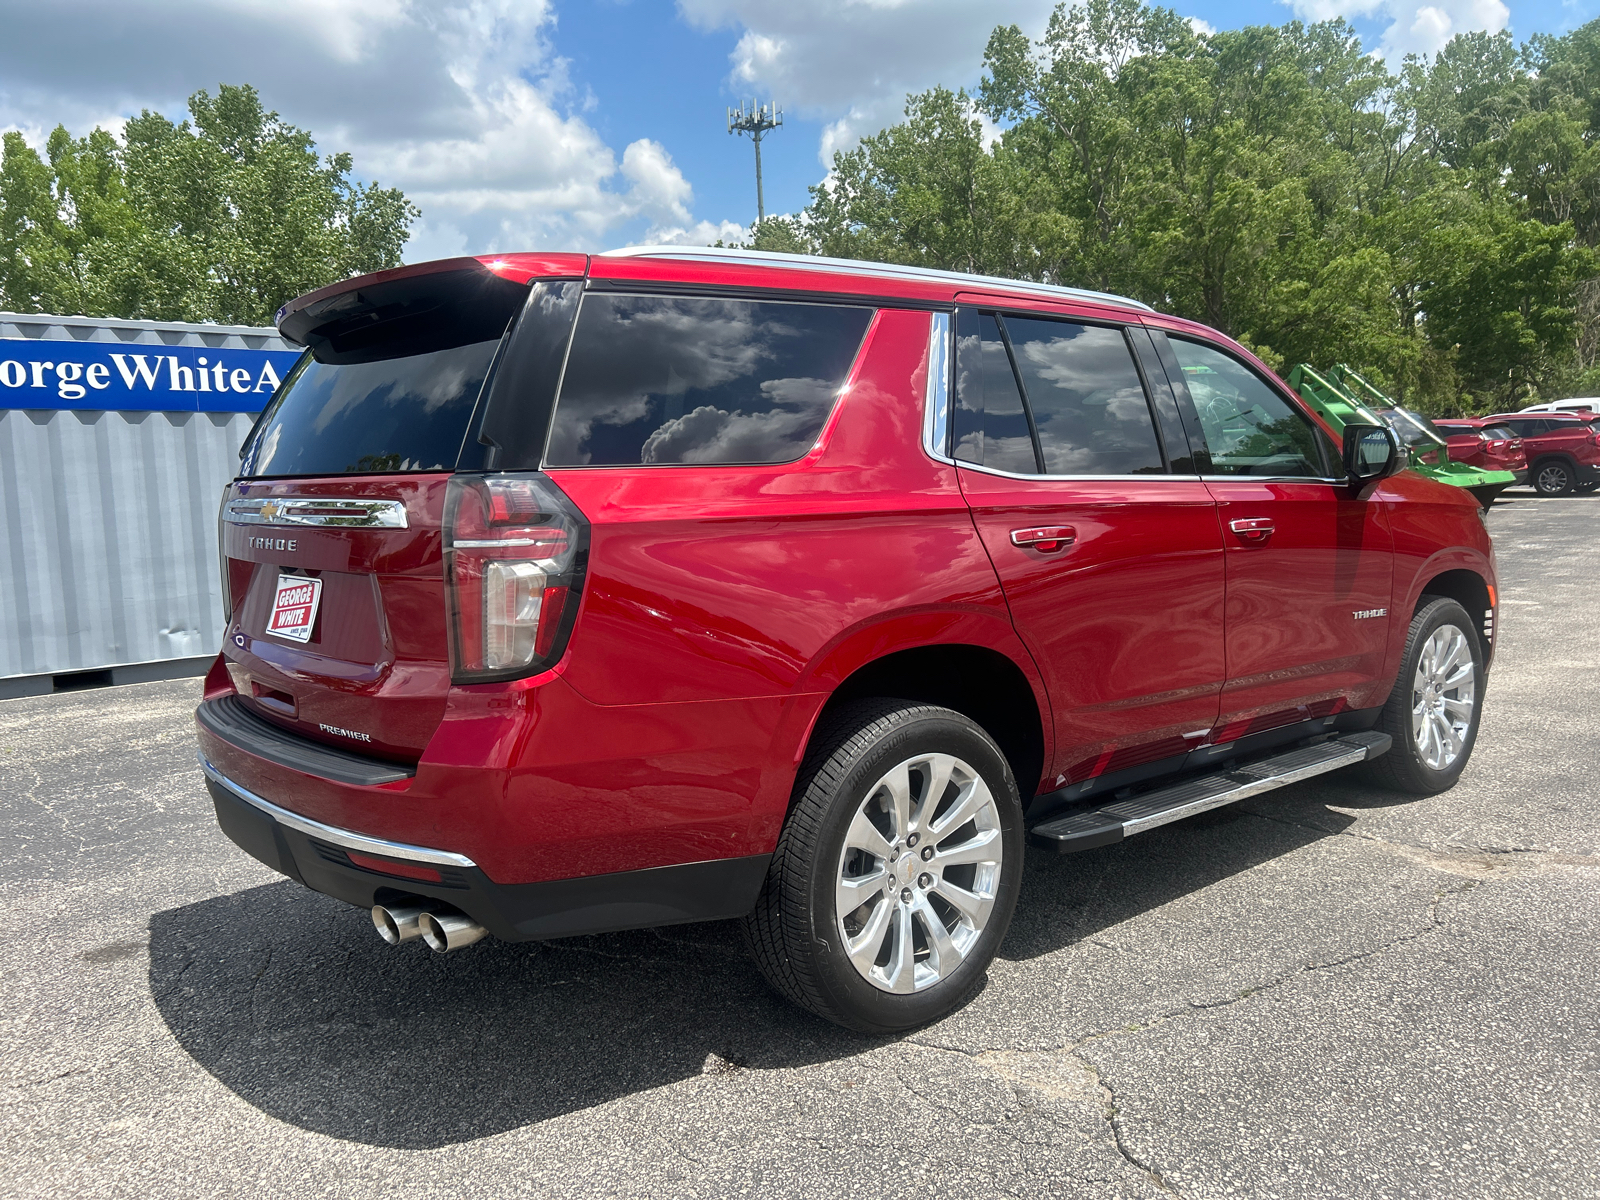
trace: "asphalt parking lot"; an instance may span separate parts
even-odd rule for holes
[[[1031,849],[1018,917],[983,990],[962,1012],[906,1038],[863,1040],[792,1009],[768,993],[727,923],[518,946],[489,942],[449,957],[382,944],[363,914],[284,880],[242,855],[217,831],[193,756],[194,680],[0,702],[0,977],[5,1111],[0,1126],[0,1194],[8,1196],[596,1196],[1564,1197],[1600,1195],[1600,736],[1593,717],[1600,700],[1600,496],[1547,501],[1519,490],[1492,510],[1504,598],[1500,647],[1475,758],[1455,790],[1427,800],[1377,792],[1335,774],[1097,851],[1060,859]]]

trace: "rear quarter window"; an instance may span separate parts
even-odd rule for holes
[[[717,298],[589,293],[582,301],[544,460],[551,467],[695,464],[765,464],[798,460],[813,446],[836,402],[872,317],[868,307]]]

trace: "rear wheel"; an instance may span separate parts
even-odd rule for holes
[[[1572,468],[1565,462],[1558,460],[1548,460],[1535,467],[1533,474],[1534,489],[1541,495],[1549,497],[1568,496],[1573,490],[1576,481]]]
[[[796,784],[797,798],[782,831],[760,899],[745,923],[746,940],[763,975],[788,999],[831,1021],[865,1033],[895,1032],[936,1020],[964,1002],[980,985],[1011,920],[1019,888],[1023,848],[1020,798],[1008,765],[992,739],[973,721],[949,709],[886,699],[846,705],[815,736]]]
[[[1399,676],[1376,727],[1392,736],[1392,749],[1363,768],[1369,778],[1382,787],[1419,794],[1435,794],[1454,786],[1470,758],[1479,724],[1483,695],[1483,649],[1474,625],[1464,608],[1452,598],[1424,599],[1411,624]]]

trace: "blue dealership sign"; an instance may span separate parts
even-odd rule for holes
[[[0,338],[0,408],[218,412],[259,412],[297,360],[301,352],[60,340]]]

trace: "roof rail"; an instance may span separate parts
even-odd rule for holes
[[[977,287],[1002,287],[1009,290],[1057,298],[1103,302],[1150,311],[1152,306],[1130,298],[1108,293],[1049,284],[912,266],[771,251],[762,251],[725,247],[689,247],[674,245],[624,247],[601,252],[601,257],[639,257],[742,262],[754,265],[823,268],[840,273],[877,277],[965,284]]]

